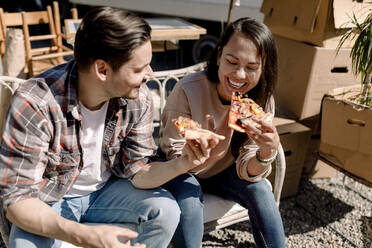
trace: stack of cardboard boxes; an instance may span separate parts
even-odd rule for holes
[[[286,192],[286,182],[292,181],[297,182],[301,174],[291,172],[295,169],[290,166],[295,166],[297,170],[302,171],[305,162],[304,172],[319,177],[329,177],[335,175],[335,170],[318,161],[313,153],[319,148],[320,139],[319,116],[323,95],[334,88],[342,87],[359,83],[360,79],[355,77],[352,72],[352,64],[349,56],[353,42],[352,40],[347,40],[337,55],[336,48],[341,37],[350,26],[350,18],[355,14],[359,19],[363,19],[368,13],[365,8],[366,1],[334,0],[313,0],[309,1],[297,0],[263,0],[261,11],[265,15],[264,22],[274,34],[278,48],[279,68],[278,86],[275,96],[276,103],[280,113],[307,126],[311,129],[311,138],[306,142],[301,135],[297,135],[298,146],[292,148],[303,150],[305,155],[293,165],[288,160],[286,179],[283,191],[284,196],[294,195],[297,191]],[[281,140],[284,150],[292,146],[296,141],[287,141],[281,134]],[[294,123],[290,123],[288,128],[293,128]]]
[[[288,197],[294,195],[298,192],[299,185],[301,177],[304,160],[306,155],[307,147],[310,139],[311,131],[309,128],[293,120],[285,118],[275,117],[273,122],[280,136],[281,143],[283,147],[284,153],[286,160],[286,174],[284,180],[281,196],[281,198]],[[268,178],[270,182],[274,185],[275,177],[275,168],[273,165],[273,170]]]

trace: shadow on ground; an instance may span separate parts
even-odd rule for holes
[[[319,227],[324,227],[343,218],[346,214],[352,211],[354,207],[336,198],[329,192],[318,187],[309,181],[302,181],[299,192],[296,196],[285,199],[281,201],[280,209],[286,234],[289,235],[303,233],[311,231]]]
[[[342,201],[336,198],[329,192],[316,186],[310,181],[302,180],[298,194],[295,196],[281,200],[280,206],[280,210],[283,221],[286,237],[293,235],[307,233],[319,228],[324,227],[341,219],[348,213],[352,211],[354,207],[349,205]],[[247,221],[224,228],[224,232],[218,230],[204,236],[203,243],[203,247],[255,247],[249,221]],[[247,236],[243,238],[237,234],[243,231],[250,233],[248,238]],[[363,222],[366,223],[364,228],[368,228],[368,218]],[[369,237],[365,237],[367,244]]]
[[[361,229],[363,229],[363,231],[361,232],[365,233],[364,237],[363,238],[363,244],[364,244],[363,248],[371,248],[372,246],[372,217],[362,216],[361,219],[362,223]]]

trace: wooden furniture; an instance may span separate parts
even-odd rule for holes
[[[144,18],[148,22],[152,29],[151,35],[151,39],[153,46],[153,51],[158,52],[156,51],[172,50],[177,49],[177,42],[180,40],[198,40],[200,37],[200,35],[206,34],[206,29],[188,22],[184,20],[177,18]],[[71,45],[74,41],[74,37],[76,33],[77,28],[81,21],[81,19],[74,18],[77,14],[72,14],[73,18],[64,20],[65,30],[65,34],[68,39]]]
[[[206,34],[206,29],[178,18],[144,18],[149,24],[152,28],[151,37],[153,52],[161,52],[173,50],[178,50],[178,40],[198,40],[200,37],[200,35]]]
[[[70,9],[71,13],[71,18],[68,18],[64,19],[64,30],[63,35],[68,44],[73,45],[74,41],[75,35],[80,24],[82,19],[79,19],[78,16],[78,12],[77,8],[72,8]]]
[[[81,21],[81,19],[64,19],[64,35],[66,40],[68,44],[73,45],[73,44],[75,40],[75,36],[79,25],[80,25]]]
[[[78,12],[77,8],[72,8],[70,9],[71,13],[71,18],[77,20],[78,18]]]
[[[22,17],[21,13],[16,12],[12,13],[8,13],[4,12],[2,8],[0,8],[0,55],[4,57],[5,51],[5,44],[7,28],[10,27],[17,27],[22,28]]]
[[[64,56],[73,55],[73,50],[63,45],[62,40],[62,35],[60,27],[60,19],[58,6],[55,1],[53,4],[54,8],[54,16],[53,16],[51,7],[49,5],[45,11],[22,12],[23,30],[25,42],[26,64],[28,68],[28,72],[30,77],[43,71],[49,68],[64,62]],[[41,35],[31,35],[28,27],[37,25],[40,27],[42,24],[47,25],[49,33]],[[33,48],[32,43],[37,41],[40,47]]]
[[[223,199],[217,196],[209,194],[204,194],[204,217],[205,233],[231,225],[240,222],[248,220],[248,211],[237,203]],[[154,96],[158,96],[154,98],[154,107],[157,114],[154,112],[155,117],[155,127],[159,127],[160,123],[160,119],[156,120],[156,115],[159,118],[163,110],[168,93],[172,90],[171,84],[177,83],[180,79],[188,74],[205,69],[205,63],[201,63],[196,65],[180,69],[154,72],[154,76],[152,80],[148,81],[147,83],[153,95]],[[272,185],[275,201],[279,207],[280,197],[284,179],[286,167],[285,155],[282,147],[280,144],[278,151],[278,155],[274,164],[275,168],[275,178],[274,185]],[[0,76],[0,84],[9,85],[5,87],[13,85],[12,89],[14,90],[15,82],[19,85],[19,80],[15,78],[3,77]],[[7,228],[4,223],[0,223],[0,231],[5,242],[7,242],[8,235],[3,230]],[[61,247],[66,248],[76,247],[64,241]],[[124,225],[125,227],[134,229],[134,225]],[[158,137],[158,133],[154,133],[155,139]],[[96,223],[88,223],[93,225]],[[270,184],[270,183],[267,179],[266,181]],[[0,209],[1,207],[1,200],[0,202]],[[0,118],[4,118],[1,115]]]
[[[199,39],[201,34],[206,34],[206,29],[196,25],[190,23],[184,20],[177,18],[144,18],[148,22],[152,29],[151,38],[154,41],[178,40],[195,40]]]

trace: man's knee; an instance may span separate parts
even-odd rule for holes
[[[170,197],[157,197],[156,199],[152,199],[150,204],[151,206],[149,210],[148,214],[143,221],[147,221],[153,224],[162,228],[166,232],[172,234],[175,230],[179,222],[180,216],[181,211],[175,199]]]

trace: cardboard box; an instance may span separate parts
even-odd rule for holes
[[[367,0],[362,1],[338,0],[315,0],[311,1],[295,0],[264,0],[261,9],[265,16],[263,21],[271,30],[275,34],[292,39],[309,43],[324,47],[336,47],[341,35],[346,32],[347,28],[352,26],[349,19],[355,14],[360,21],[363,21],[369,12]],[[352,45],[350,40],[349,44],[344,44],[350,47]]]
[[[315,179],[318,178],[332,178],[336,176],[337,170],[330,166],[326,163],[320,160],[317,160],[313,171],[310,176],[310,177]]]
[[[312,130],[312,137],[320,139],[320,114],[319,114],[312,116],[308,118],[300,120],[298,122],[306,126]]]
[[[311,131],[310,129],[301,124],[289,119],[275,117],[273,122],[277,129],[280,136],[281,144],[282,144],[286,159],[286,173],[283,186],[281,197],[282,198],[294,195],[298,192],[298,188],[301,177],[303,166]],[[273,171],[268,178],[273,184],[274,180],[275,172],[275,168],[273,168]]]
[[[352,72],[351,60],[349,56],[351,49],[342,48],[337,55],[335,49],[331,48],[324,48],[310,45],[297,41],[288,39],[283,37],[275,36],[278,48],[279,67],[278,82],[278,86],[275,94],[275,98],[278,108],[285,110],[291,116],[300,120],[319,114],[322,97],[331,89],[359,83],[360,79],[355,77]]]
[[[319,158],[317,154],[319,150],[320,142],[320,135],[318,136],[311,135],[311,136],[306,154],[302,172],[302,177],[309,178],[331,178],[335,176],[336,174],[336,170],[332,167],[322,161],[317,158]]]
[[[306,154],[303,168],[302,175],[307,178],[310,178],[314,172],[316,166],[318,161],[318,158],[316,153],[319,151],[320,141],[320,135],[315,137],[312,135],[309,142],[308,149]]]
[[[281,194],[281,199],[282,199],[296,195],[298,193],[301,179],[301,171],[297,170],[299,171],[286,172]]]
[[[360,84],[354,86],[335,89],[331,91],[329,97],[324,98],[323,103],[322,115],[321,134],[320,155],[338,167],[346,171],[359,179],[372,183],[372,108],[364,108],[345,101],[349,95],[360,93]]]

